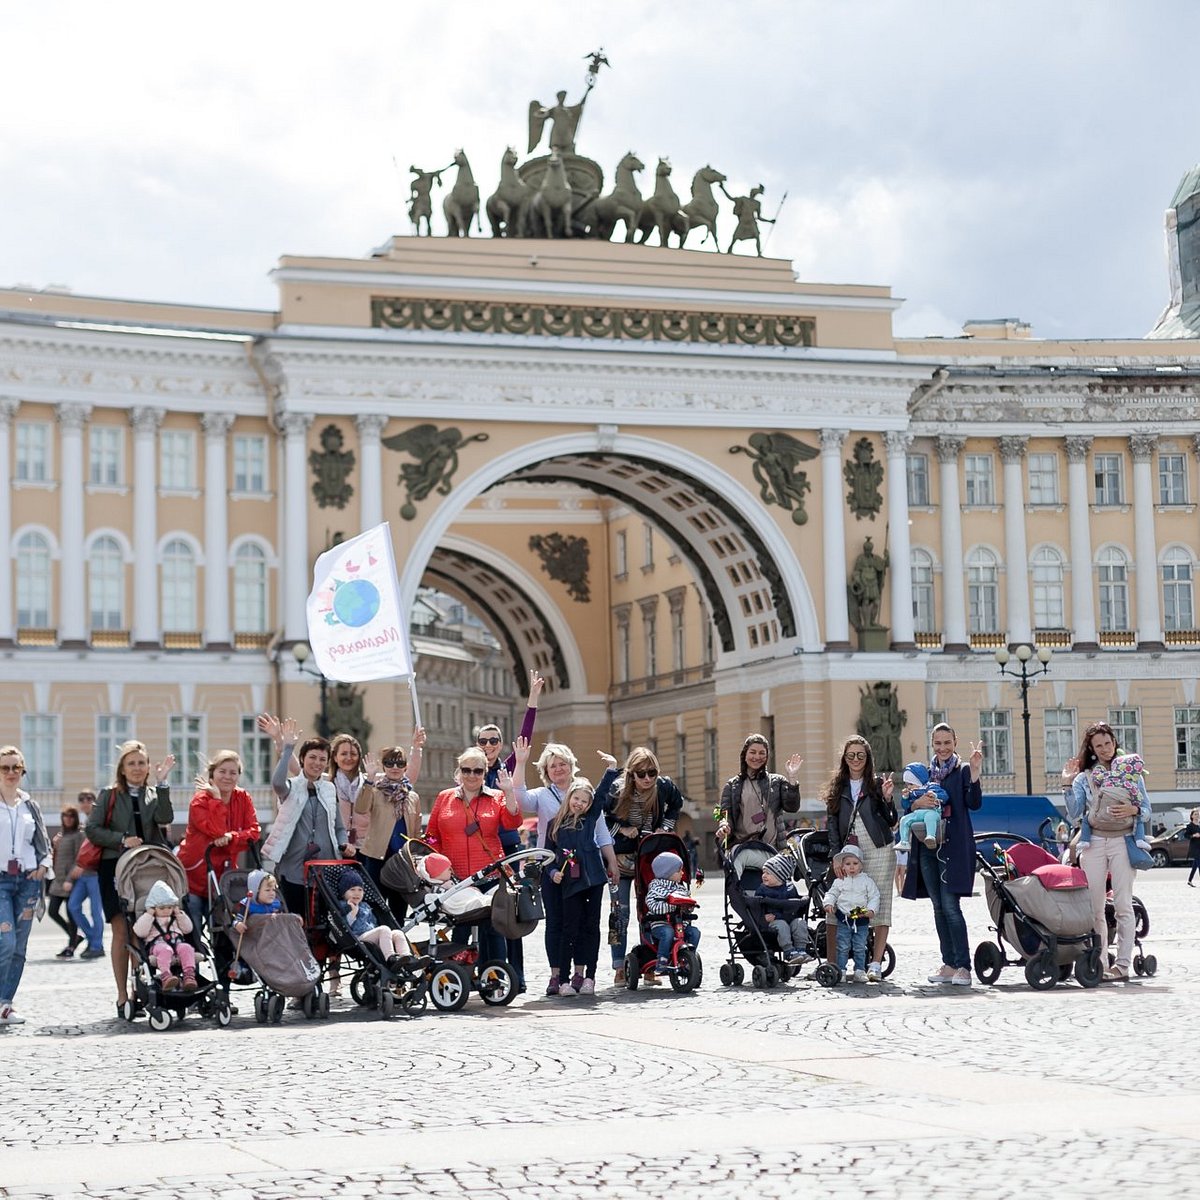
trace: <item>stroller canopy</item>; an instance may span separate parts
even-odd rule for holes
[[[182,902],[188,891],[188,882],[185,870],[171,852],[163,847],[144,844],[125,852],[117,862],[115,877],[115,887],[122,904],[130,911],[139,914],[143,909],[147,895],[155,882],[161,880],[166,883]]]

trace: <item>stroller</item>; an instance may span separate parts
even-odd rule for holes
[[[751,967],[751,979],[755,987],[770,988],[800,972],[800,965],[786,963],[774,939],[765,929],[761,902],[754,894],[760,883],[763,864],[780,853],[766,842],[751,840],[736,845],[721,859],[724,878],[724,900],[723,919],[730,960],[720,966],[719,977],[724,986],[737,986],[745,981],[745,968],[736,960],[740,955]],[[797,895],[790,918],[804,918],[808,910],[808,899]]]
[[[130,999],[124,1004],[121,1016],[131,1023],[141,1012],[147,1012],[150,1028],[159,1032],[169,1030],[191,1010],[206,1018],[215,1018],[221,1026],[227,1026],[233,1018],[228,999],[217,986],[211,956],[197,930],[192,936],[197,947],[197,988],[193,991],[165,990],[157,973],[157,966],[143,944],[132,932],[132,925],[144,908],[146,898],[153,884],[162,879],[180,898],[187,894],[187,874],[172,853],[164,847],[143,844],[124,853],[116,865],[115,885],[130,932],[128,941],[131,957]]]
[[[983,878],[985,898],[998,940],[979,943],[973,957],[975,974],[983,984],[995,984],[1004,966],[1023,964],[1026,980],[1034,990],[1047,990],[1070,977],[1072,970],[1080,985],[1089,989],[1099,985],[1103,971],[1102,949],[1093,928],[1092,911],[1085,874],[1077,868],[1065,866],[1032,841],[1013,834],[982,833],[975,836],[977,857]],[[1014,949],[1016,957],[1006,955],[1005,942]]]
[[[640,941],[628,951],[625,959],[626,985],[629,990],[636,990],[643,977],[654,971],[658,955],[657,944],[649,934],[649,915],[646,905],[646,894],[653,877],[652,862],[657,855],[669,851],[679,856],[683,863],[684,879],[691,883],[690,856],[681,837],[674,833],[662,832],[647,835],[638,846],[634,882]],[[672,897],[673,913],[669,919],[675,934],[671,950],[671,963],[676,969],[668,975],[672,988],[678,993],[692,992],[700,986],[703,972],[701,959],[696,949],[685,942],[686,929],[697,917],[697,903],[692,896]]]
[[[310,861],[305,864],[306,887],[308,899],[307,929],[310,938],[322,938],[326,957],[332,954],[348,958],[357,965],[351,980],[350,994],[359,1006],[377,1008],[381,1019],[390,1019],[398,1006],[402,1013],[411,1016],[427,1007],[428,987],[425,968],[430,962],[415,955],[410,961],[396,964],[374,944],[364,942],[354,935],[340,905],[340,882],[343,871],[354,868],[361,877],[365,901],[371,908],[380,924],[398,928],[399,924],[369,874],[360,870],[353,860],[343,861]],[[322,993],[321,998],[327,1012],[328,997]]]
[[[486,895],[484,904],[463,908],[453,900],[465,898],[470,889],[484,890],[494,888],[513,874],[513,868],[524,861],[543,865],[554,860],[553,851],[533,849],[514,852],[440,891],[434,889],[416,873],[417,860],[434,851],[428,844],[411,839],[384,864],[381,881],[385,887],[402,894],[410,910],[400,929],[410,935],[417,926],[428,926],[428,946],[414,941],[414,946],[435,960],[428,970],[428,996],[435,1009],[444,1012],[460,1011],[476,989],[486,1005],[498,1007],[509,1004],[519,992],[519,983],[509,964],[499,959],[480,962],[478,924],[492,918],[492,898]],[[469,944],[451,942],[453,930],[463,925],[475,930]]]

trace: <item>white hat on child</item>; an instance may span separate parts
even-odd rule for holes
[[[151,886],[144,903],[144,908],[148,910],[161,906],[178,906],[179,898],[164,880],[158,880]]]

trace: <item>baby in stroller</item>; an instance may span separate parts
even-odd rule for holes
[[[480,889],[473,886],[456,886],[450,859],[436,851],[416,858],[415,872],[421,885],[428,885],[430,893],[449,893],[439,898],[441,910],[450,918],[489,909],[490,902]]]
[[[922,839],[926,847],[934,850],[940,843],[939,832],[944,829],[943,820],[948,811],[949,796],[939,784],[931,782],[927,764],[915,762],[905,766],[903,773],[903,796],[907,806],[921,796],[932,796],[940,802],[940,806],[909,811],[900,819],[897,847],[907,853],[910,848],[913,828],[918,826],[918,836],[924,835]]]
[[[796,870],[796,859],[785,852],[769,859],[763,864],[760,883],[753,894],[761,901],[761,913],[768,932],[775,940],[787,964],[802,965],[810,960],[808,930],[803,917],[797,915],[799,897],[792,881]]]
[[[364,943],[374,945],[383,955],[390,969],[397,969],[416,963],[410,942],[403,932],[378,922],[370,904],[366,901],[363,879],[354,869],[345,869],[339,878],[338,889],[341,894],[340,906],[351,934]]]
[[[646,892],[647,930],[658,951],[656,969],[659,974],[672,974],[677,970],[671,960],[671,951],[675,936],[675,927],[671,920],[673,909],[670,897],[679,895],[690,896],[689,886],[684,880],[684,866],[682,858],[672,851],[663,851],[652,860],[653,879]],[[684,934],[686,944],[695,948],[700,940],[700,930],[688,922]]]
[[[278,896],[278,883],[273,875],[261,869],[256,869],[248,874],[246,882],[247,894],[239,904],[233,928],[241,934],[245,934],[247,917],[254,915],[271,915],[283,912],[283,905]]]
[[[864,871],[861,851],[854,845],[846,845],[834,858],[835,865],[840,864],[843,874],[834,880],[825,893],[824,907],[827,918],[837,918],[837,968],[843,975],[852,956],[854,969],[852,980],[857,983],[868,983],[866,967],[870,920],[878,909],[880,898],[878,887]]]
[[[165,881],[159,879],[151,886],[145,901],[144,911],[133,924],[133,933],[144,942],[146,951],[156,964],[163,991],[171,991],[181,988],[181,979],[172,972],[172,964],[177,958],[182,972],[182,991],[193,992],[197,989],[196,964],[196,951],[187,939],[193,930],[193,922],[180,908],[180,900]]]

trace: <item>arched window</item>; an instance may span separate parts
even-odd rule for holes
[[[242,633],[260,633],[268,631],[267,611],[268,607],[268,583],[266,555],[259,545],[247,541],[237,548],[234,561],[234,631]]]
[[[197,629],[197,589],[195,556],[191,547],[184,539],[175,538],[166,544],[162,552],[161,581],[162,629],[171,632],[189,632]]]
[[[1052,547],[1040,547],[1031,558],[1034,624],[1037,629],[1060,629],[1065,627],[1064,602],[1064,563],[1062,555]]]
[[[46,629],[51,627],[50,611],[52,587],[51,549],[47,540],[40,532],[28,531],[20,539],[17,545],[16,564],[16,602],[18,627]]]
[[[1000,631],[999,616],[998,563],[996,556],[989,550],[980,547],[972,552],[966,563],[968,588],[969,630],[973,633],[995,633]]]
[[[935,618],[933,575],[933,558],[929,552],[919,549],[913,549],[911,553],[911,578],[914,627],[915,632],[931,633],[936,631]]]
[[[88,588],[91,630],[123,630],[124,566],[121,549],[116,539],[110,536],[101,536],[93,542],[89,556],[89,575]]]
[[[1175,547],[1164,553],[1162,567],[1164,629],[1169,630],[1189,630],[1194,628],[1193,586],[1192,582],[1193,568],[1190,554],[1181,547]]]
[[[1097,560],[1097,568],[1099,587],[1100,627],[1102,631],[1126,631],[1130,630],[1128,595],[1128,559],[1122,550],[1109,546],[1101,552]]]

